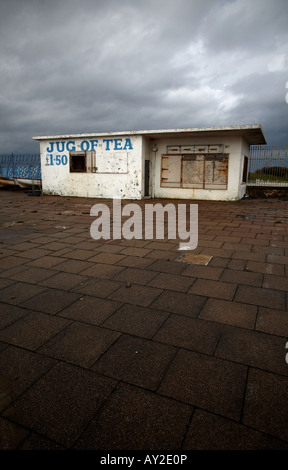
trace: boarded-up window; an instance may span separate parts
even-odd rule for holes
[[[161,177],[162,186],[167,187],[181,187],[181,164],[182,162],[181,155],[166,155],[162,156],[162,160]]]
[[[227,189],[228,165],[228,156],[223,154],[221,155],[205,155],[205,174],[204,189]]]
[[[203,188],[204,175],[205,159],[205,155],[184,155],[183,158],[182,184],[182,188]]]
[[[161,187],[167,187],[193,188],[198,189],[227,189],[228,175],[228,154],[186,154],[182,155],[162,155],[161,182]]]

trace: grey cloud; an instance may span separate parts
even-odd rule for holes
[[[11,0],[0,4],[0,49],[1,63],[0,86],[0,135],[2,151],[13,151],[36,148],[31,136],[48,133],[108,131],[257,123],[262,123],[265,133],[273,142],[288,143],[286,131],[287,127],[288,105],[285,101],[285,85],[288,80],[287,25],[287,2],[282,0],[181,0],[177,2],[169,0],[104,0],[62,0],[24,1]]]

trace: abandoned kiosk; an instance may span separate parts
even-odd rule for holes
[[[145,197],[160,198],[170,198],[194,200],[237,200],[242,198],[245,193],[249,150],[251,145],[267,144],[260,125],[241,126],[142,131],[44,136],[32,138],[40,141],[42,188],[44,194],[100,198],[141,199]]]

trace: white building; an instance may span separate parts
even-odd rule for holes
[[[246,189],[246,179],[250,145],[267,144],[260,125],[143,131],[44,136],[32,138],[40,141],[42,188],[44,194],[100,198],[140,199],[145,197],[186,199],[193,200],[237,200],[242,198]]]

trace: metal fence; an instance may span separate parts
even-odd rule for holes
[[[0,154],[0,177],[5,178],[11,181],[18,178],[23,179],[30,179],[41,180],[41,171],[40,154],[15,154]]]
[[[273,146],[253,145],[250,149],[247,184],[251,186],[261,186],[288,187],[288,146]]]

